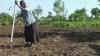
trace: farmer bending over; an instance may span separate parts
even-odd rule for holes
[[[36,21],[32,13],[32,10],[28,7],[26,5],[25,1],[23,0],[19,2],[21,3],[20,4],[19,6],[18,1],[15,1],[15,4],[21,9],[21,13],[20,14],[23,19],[24,19],[25,25],[24,33],[25,37],[25,41],[27,42],[26,46],[32,46],[32,42],[33,43],[39,42],[39,40],[36,28],[36,22],[35,24]],[[15,20],[18,21],[19,21],[19,19]]]

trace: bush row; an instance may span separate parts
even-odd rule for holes
[[[48,21],[44,22],[39,22],[36,24],[41,25],[51,25],[61,27],[87,27],[92,26],[99,27],[100,25],[100,21],[87,21],[89,22],[81,21],[59,21],[53,22]]]

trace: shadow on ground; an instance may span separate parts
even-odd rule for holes
[[[100,45],[90,45],[88,46],[96,51],[96,54],[93,55],[98,56],[100,56]]]
[[[40,38],[50,37],[54,37],[58,35],[59,35],[71,41],[72,42],[90,42],[98,40],[100,40],[100,32],[62,32],[64,33],[60,32],[39,32],[38,34]],[[24,33],[20,33],[16,32],[15,34],[14,32],[14,37],[16,38],[20,37],[24,37]],[[10,37],[12,35],[8,34],[9,35],[0,34],[0,37]]]
[[[100,32],[74,32],[67,34],[66,33],[62,36],[70,40],[72,41],[70,42],[90,42],[98,40],[100,40]]]
[[[24,33],[19,32],[21,33],[17,32],[15,32],[14,35],[14,37],[18,37],[16,38],[20,37],[24,37]],[[0,37],[11,37],[11,34],[0,34]]]
[[[25,45],[20,44],[22,45],[17,44],[19,45],[13,45],[13,47],[10,47],[10,45],[4,46],[5,45],[0,45],[0,48],[4,48],[5,50],[5,48],[9,49],[12,48],[16,48],[25,47]]]
[[[42,38],[46,37],[50,36],[48,37],[53,37],[57,35],[59,35],[65,38],[70,40],[72,42],[90,42],[98,40],[100,40],[100,32],[75,32],[69,33],[65,33],[51,32],[42,32],[44,33],[39,33],[39,36]]]

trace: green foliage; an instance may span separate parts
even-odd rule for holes
[[[100,9],[96,8],[94,8],[91,10],[91,14],[96,18],[100,16]]]
[[[86,13],[86,9],[84,8],[80,9],[82,10],[77,10],[72,14],[69,16],[69,20],[72,21],[86,21],[88,19],[88,15]]]
[[[71,14],[69,17],[69,21],[75,21],[74,16],[75,18],[75,14]]]
[[[48,14],[47,18],[52,18],[52,12],[48,12]]]
[[[47,18],[43,17],[42,20],[42,21],[41,23],[40,21],[36,23],[39,25],[50,25],[51,24],[51,20],[50,20]]]
[[[65,27],[87,27],[91,26],[100,27],[100,21],[94,21],[88,22],[80,21],[82,22],[75,21],[71,21],[73,22],[54,22],[53,24],[54,26]]]
[[[61,0],[56,0],[54,3],[54,8],[53,9],[57,16],[59,15],[59,16],[63,15],[63,14],[65,10],[64,2]]]
[[[10,25],[12,22],[12,18],[9,14],[5,13],[1,13],[0,16],[0,24],[3,25]]]
[[[66,18],[67,10],[65,10],[65,3],[61,0],[57,0],[54,2],[54,6],[53,10],[56,14],[57,15],[53,17],[52,20],[55,21],[66,21]]]
[[[100,21],[92,21],[94,20],[90,21],[86,22],[87,21],[57,21],[53,22],[49,20],[45,21],[44,21],[40,24],[38,25],[51,25],[61,27],[87,27],[91,26],[100,27]]]
[[[59,21],[66,21],[66,17],[64,16],[53,16],[51,19],[52,22]]]

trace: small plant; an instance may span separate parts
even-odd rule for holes
[[[50,54],[53,52],[49,50],[48,49],[47,53]]]
[[[35,49],[37,48],[37,45],[33,44],[32,43],[32,48]]]

